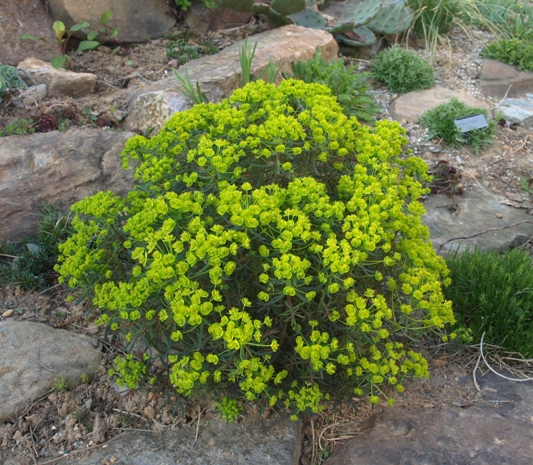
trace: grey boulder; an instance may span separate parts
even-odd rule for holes
[[[64,378],[68,387],[74,387],[80,384],[82,375],[86,375],[90,379],[101,362],[102,354],[98,347],[98,340],[88,336],[54,328],[42,323],[23,321],[1,321],[0,329],[0,422],[11,420],[36,398],[51,389],[55,377]]]

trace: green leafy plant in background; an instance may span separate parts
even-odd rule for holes
[[[407,92],[421,90],[429,88],[434,85],[434,71],[427,61],[417,55],[412,51],[395,46],[382,52],[372,60],[371,78],[376,81],[383,82],[389,91],[402,94]]]
[[[485,46],[480,53],[482,57],[496,60],[516,66],[520,71],[533,71],[533,42],[516,38],[514,39],[500,39]]]
[[[382,108],[376,104],[369,93],[368,73],[361,73],[357,71],[357,66],[353,65],[346,67],[342,59],[337,59],[326,62],[324,59],[320,50],[318,50],[314,58],[308,61],[300,61],[294,65],[294,78],[302,80],[308,83],[320,83],[328,86],[342,107],[345,114],[356,117],[361,121],[374,124],[375,120],[375,116],[379,114]]]
[[[2,99],[3,94],[19,89],[24,89],[28,87],[23,80],[19,76],[16,68],[12,66],[6,65],[0,62],[0,104],[3,100]]]
[[[478,6],[484,20],[492,24],[497,25],[500,35],[504,38],[533,39],[533,6],[529,3],[519,0],[479,0]],[[474,24],[483,26],[482,24],[474,23]]]
[[[483,146],[492,144],[496,136],[496,123],[488,117],[487,110],[479,108],[471,107],[460,101],[456,98],[452,98],[450,102],[439,105],[433,109],[428,111],[421,116],[420,122],[429,129],[428,139],[441,138],[452,147],[458,147],[462,144],[470,144],[478,156]],[[483,114],[488,121],[489,127],[482,129],[476,129],[463,134],[456,125],[454,120],[461,117],[471,116],[477,114]]]
[[[479,0],[407,0],[407,3],[414,12],[414,20],[409,30],[414,32],[418,38],[424,39],[425,47],[434,50],[437,45],[449,46],[448,34],[455,27],[460,27],[468,34],[471,26],[474,25],[478,27],[489,31],[495,34],[499,34],[503,33],[503,29],[501,25],[487,17],[483,8],[483,3]]]
[[[68,53],[69,42],[74,33],[90,27],[90,23],[86,22],[75,24],[68,29],[62,21],[54,21],[53,26],[55,34],[57,47],[60,53],[60,56],[52,58],[51,63],[54,68],[67,68],[72,69],[72,58]],[[82,40],[78,45],[77,52],[81,52],[87,50],[94,49],[101,45],[100,41],[94,39],[101,35],[103,39],[110,40],[115,38],[118,32],[115,28],[109,32],[107,30],[107,24],[111,16],[111,12],[106,10],[101,17],[101,23],[103,27],[97,31],[93,31],[88,34],[86,40]],[[30,34],[24,34],[20,39],[47,41],[46,37],[36,37]]]
[[[320,411],[331,394],[350,397],[365,396],[373,404],[402,389],[404,376],[427,376],[427,361],[409,345],[430,331],[441,335],[445,325],[454,321],[450,302],[444,301],[441,287],[447,276],[446,264],[431,248],[428,229],[420,222],[424,209],[417,199],[426,191],[420,181],[428,178],[426,165],[420,158],[401,156],[406,140],[404,129],[394,121],[378,121],[374,127],[362,126],[355,117],[347,117],[327,86],[286,79],[277,86],[259,80],[235,91],[231,97],[219,103],[202,104],[174,115],[160,132],[150,140],[138,135],[127,142],[123,155],[125,168],[132,161],[136,163],[134,188],[124,198],[102,191],[73,205],[75,231],[62,246],[57,268],[62,280],[102,311],[97,321],[125,337],[128,352],[141,340],[147,349],[142,355],[131,353],[117,359],[113,375],[132,388],[143,382],[171,385],[185,397],[214,391],[228,420],[238,414],[234,407],[247,401],[290,409],[294,415]]]
[[[44,204],[39,225],[37,237],[20,243],[12,243],[0,241],[0,285],[11,284],[17,285],[24,289],[41,290],[53,285],[57,276],[53,269],[57,259],[59,243],[65,240],[73,231],[71,225],[71,216],[61,212],[52,205]]]
[[[35,121],[32,119],[19,118],[7,124],[4,127],[0,129],[0,137],[15,135],[21,135],[30,134],[35,132],[35,126],[34,128]]]
[[[458,324],[470,329],[475,342],[479,342],[484,332],[486,343],[497,345],[511,351],[519,352],[527,358],[533,358],[533,265],[530,253],[526,249],[516,248],[499,255],[496,251],[482,251],[477,248],[474,252],[456,253],[447,258],[447,263],[450,270],[451,284],[444,291],[446,298],[452,300]]]

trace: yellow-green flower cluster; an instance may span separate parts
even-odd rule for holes
[[[206,389],[232,393],[233,399],[221,403],[229,418],[237,415],[237,400],[258,401],[288,407],[294,412],[319,412],[331,394],[366,395],[373,404],[391,389],[402,392],[404,376],[428,376],[425,358],[397,340],[415,340],[430,330],[438,334],[454,319],[450,303],[444,300],[441,288],[448,274],[444,261],[434,253],[421,220],[424,209],[417,199],[426,192],[420,182],[428,170],[421,159],[399,157],[406,140],[404,130],[396,123],[384,120],[371,129],[344,115],[325,86],[289,80],[276,87],[258,81],[236,91],[229,100],[216,104],[202,105],[174,116],[158,136],[151,139],[135,137],[126,145],[125,158],[138,158],[137,184],[125,199],[103,192],[76,204],[75,234],[62,246],[58,269],[61,279],[91,296],[93,304],[103,310],[99,322],[124,334],[128,342],[140,338],[156,351],[178,393],[189,396]],[[149,363],[126,357],[117,368],[122,381],[133,386],[146,376]]]

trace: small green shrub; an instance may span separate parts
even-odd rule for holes
[[[34,121],[35,120],[31,119],[20,118],[10,123],[5,125],[4,129],[0,129],[0,137],[4,137],[14,135],[20,135],[31,134],[35,132]]]
[[[342,59],[338,59],[327,62],[325,62],[319,49],[314,58],[308,61],[300,61],[294,65],[294,78],[302,80],[307,83],[320,83],[328,86],[342,107],[345,114],[351,116],[356,116],[359,120],[373,124],[375,121],[375,117],[383,109],[377,105],[368,93],[369,87],[368,81],[369,73],[357,73],[357,67],[353,65],[346,67]]]
[[[70,223],[70,215],[61,213],[53,206],[44,204],[37,237],[19,244],[14,244],[0,241],[0,285],[7,284],[17,285],[24,289],[41,290],[53,285],[57,275],[53,269],[57,260],[59,243],[67,239],[73,232]]]
[[[496,123],[488,118],[488,112],[484,109],[471,107],[460,101],[456,98],[452,98],[448,103],[442,104],[423,114],[419,121],[429,129],[428,139],[437,137],[441,138],[452,147],[457,147],[465,143],[469,144],[473,147],[476,154],[479,154],[483,146],[492,144],[496,136]],[[463,134],[454,122],[456,118],[479,114],[483,114],[488,120],[489,127],[484,129],[476,129]]]
[[[400,157],[406,141],[405,131],[397,122],[379,121],[374,128],[360,125],[356,118],[347,117],[327,86],[286,79],[277,87],[260,80],[249,84],[221,103],[202,104],[174,115],[157,136],[147,139],[138,135],[127,142],[123,155],[126,163],[137,159],[135,188],[124,198],[102,191],[73,205],[75,233],[63,244],[57,268],[62,281],[90,298],[103,313],[97,321],[124,335],[129,349],[142,340],[148,351],[117,358],[113,372],[118,382],[134,389],[140,382],[171,383],[178,393],[189,396],[215,390],[225,418],[232,419],[240,412],[238,402],[251,401],[289,408],[294,414],[320,411],[331,394],[342,396],[365,395],[375,404],[391,390],[403,391],[402,379],[407,375],[427,376],[427,361],[408,344],[430,331],[441,334],[442,328],[454,320],[450,304],[443,299],[440,280],[446,281],[446,262],[434,253],[421,220],[424,209],[417,199],[426,191],[419,182],[427,177],[427,167],[421,159]]]
[[[480,54],[483,58],[488,58],[504,62],[515,66],[522,71],[533,71],[533,42],[514,38],[516,39],[502,39],[491,43],[484,47]]]
[[[456,314],[458,325],[470,328],[475,341],[479,342],[484,331],[486,343],[497,345],[509,350],[519,352],[528,358],[533,357],[533,265],[530,253],[523,249],[513,249],[501,255],[494,251],[481,251],[477,249],[473,253],[453,254],[447,261],[452,282],[444,292],[446,298],[452,300]]]
[[[434,83],[434,71],[427,61],[417,55],[412,51],[403,49],[399,47],[391,47],[381,53],[372,60],[371,78],[377,81],[385,83],[389,91],[402,94],[412,91],[421,90],[432,87]]]

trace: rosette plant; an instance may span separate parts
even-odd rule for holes
[[[201,104],[173,116],[159,134],[150,139],[138,135],[129,140],[123,153],[125,166],[135,161],[136,185],[124,199],[106,191],[98,193],[73,205],[75,233],[63,244],[57,269],[62,279],[100,310],[99,322],[124,336],[131,354],[118,358],[113,373],[119,382],[133,388],[141,382],[165,383],[184,396],[213,392],[224,417],[232,420],[244,401],[290,408],[295,419],[301,412],[320,412],[330,395],[365,396],[374,404],[385,398],[392,404],[391,391],[403,391],[404,376],[428,376],[427,362],[411,343],[430,331],[441,334],[446,324],[454,321],[450,303],[441,294],[448,272],[444,260],[434,253],[421,217],[425,210],[417,199],[427,191],[420,182],[427,177],[427,167],[420,158],[401,156],[406,140],[403,128],[393,121],[378,121],[375,127],[362,126],[354,117],[347,117],[327,86],[286,79],[278,87],[259,81],[250,83],[223,102]]]

